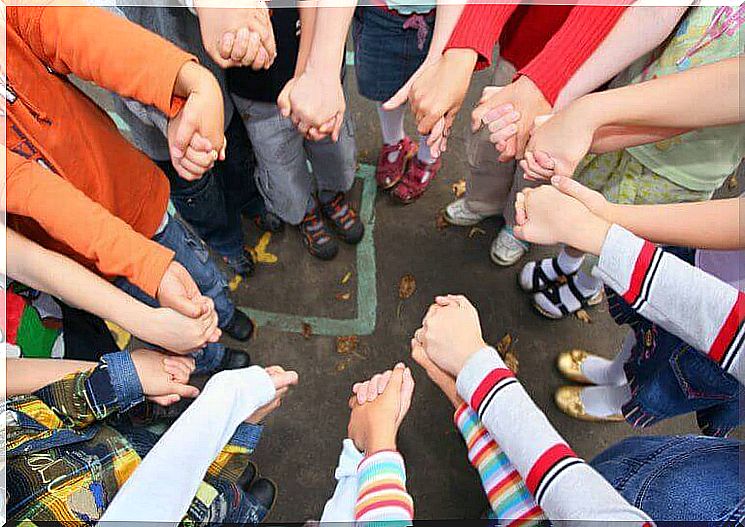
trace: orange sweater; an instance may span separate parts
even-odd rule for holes
[[[154,164],[125,140],[109,116],[66,78],[70,73],[122,95],[156,107],[171,117],[174,113],[173,90],[181,66],[194,58],[151,32],[98,8],[92,7],[44,6],[7,7],[7,86],[8,90],[6,132],[8,225],[49,249],[68,255],[108,277],[123,276],[154,297],[162,277],[174,254],[151,240],[168,206],[169,182]]]

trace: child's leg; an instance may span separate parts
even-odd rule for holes
[[[593,417],[602,418],[621,415],[623,406],[630,400],[631,396],[629,385],[624,385],[620,386],[593,386],[581,388],[580,399],[587,414]]]
[[[378,113],[384,145],[394,146],[404,139],[405,135],[404,126],[404,119],[407,108],[406,105],[402,105],[392,110],[384,110],[381,103],[377,101],[376,106]],[[396,161],[398,157],[397,155],[389,155],[388,161],[392,163]],[[390,154],[396,154],[399,152],[393,152]]]
[[[633,331],[629,331],[623,342],[619,352],[613,360],[609,360],[604,358],[592,355],[587,357],[581,364],[580,369],[587,379],[597,385],[624,385],[627,381],[624,366],[631,354],[631,351],[636,341],[636,337]]]

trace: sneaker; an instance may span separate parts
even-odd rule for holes
[[[375,178],[380,189],[387,190],[397,185],[404,175],[406,164],[416,153],[418,149],[418,145],[412,141],[409,137],[405,137],[395,145],[383,145],[380,152],[376,169]],[[395,152],[399,152],[398,156],[393,162],[389,161],[389,155]]]
[[[223,327],[220,328],[231,337],[240,341],[246,341],[250,339],[254,331],[254,325],[250,318],[244,313],[237,309],[235,309],[231,320]]]
[[[415,158],[409,165],[404,176],[401,180],[392,193],[393,197],[404,204],[408,204],[412,203],[421,197],[428,188],[435,177],[441,166],[441,157],[431,164],[426,164]]]
[[[240,255],[233,257],[223,257],[223,260],[234,274],[246,278],[254,273],[255,269],[255,263],[252,254],[244,248]]]
[[[528,252],[530,245],[518,239],[513,235],[511,227],[506,226],[501,229],[491,246],[490,255],[491,259],[495,264],[506,267],[514,264],[522,258]]]
[[[252,364],[250,355],[246,352],[241,350],[230,348],[225,348],[225,353],[223,358],[217,371],[240,369],[249,367]]]
[[[322,204],[321,208],[321,212],[332,228],[340,237],[343,241],[349,244],[357,244],[362,238],[364,234],[364,226],[357,214],[346,199],[345,194],[340,192],[328,203]]]
[[[499,214],[495,212],[494,214],[477,212],[471,209],[466,198],[461,198],[447,205],[444,216],[447,222],[453,225],[466,227],[473,226],[490,217]]]
[[[338,245],[319,213],[318,208],[314,208],[311,212],[306,215],[298,226],[299,230],[302,235],[303,242],[310,254],[322,260],[331,260],[338,254]]]
[[[262,231],[276,233],[281,232],[284,228],[284,221],[275,214],[265,209],[259,215],[254,216],[253,220],[256,226]]]

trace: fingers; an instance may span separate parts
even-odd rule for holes
[[[537,116],[534,120],[534,128],[538,128],[547,122],[547,121],[553,117],[553,115],[551,114],[545,114],[547,115],[543,115]]]
[[[527,214],[525,204],[525,195],[521,192],[516,195],[515,208],[515,220],[516,224],[522,226],[527,222]]]
[[[525,152],[525,159],[521,161],[521,167],[527,166],[527,172],[530,172],[531,177],[537,177],[546,180],[550,179],[554,173],[554,168],[546,168],[537,161],[533,152],[527,151],[529,152]],[[549,158],[545,161],[549,161],[552,166],[554,163],[552,159]]]
[[[367,395],[366,402],[373,402],[378,396],[378,395],[384,391],[380,389],[382,380],[383,374],[376,374],[369,380],[369,386],[367,391]]]
[[[176,403],[180,401],[181,397],[176,394],[169,394],[171,395],[152,396],[148,397],[148,401],[149,400],[156,404],[160,406],[166,407]]]
[[[425,352],[421,342],[420,342],[413,337],[410,342],[411,348],[411,352],[413,360],[418,364],[423,367],[425,367],[425,365],[429,360]]]
[[[173,143],[170,148],[172,158],[181,159],[185,154],[187,147],[190,143],[192,138],[196,131],[196,124],[192,122],[193,121],[185,116],[181,119],[180,119]],[[185,108],[180,111],[185,111]]]
[[[341,128],[343,121],[343,116],[344,116],[343,112],[339,112],[341,113],[337,113],[334,127],[331,135],[332,141],[337,142],[339,138]]]
[[[397,108],[403,104],[408,100],[410,91],[411,89],[412,81],[410,80],[400,89],[387,101],[383,103],[382,108],[387,111],[393,110]]]
[[[244,57],[245,57],[250,45],[251,36],[255,37],[256,47],[254,54],[258,46],[258,36],[254,33],[250,32],[248,28],[244,27],[237,31],[230,55],[229,59],[235,63],[242,63]],[[253,57],[251,57],[252,61]]]
[[[174,382],[170,382],[169,385],[169,391],[181,397],[191,398],[191,399],[195,398],[200,394],[199,389],[193,386],[186,384],[182,384]]]
[[[501,91],[504,87],[494,86],[487,86],[482,89],[482,94],[479,100],[478,105],[482,105],[489,99],[494,96]]]
[[[291,113],[291,107],[290,96],[294,82],[294,79],[292,79],[286,83],[283,89],[280,93],[277,100],[277,104],[280,110],[281,115],[285,118],[289,117]]]
[[[433,128],[438,121],[443,115],[437,114],[424,114],[421,119],[417,119],[417,128],[418,132],[422,135],[427,135],[431,133]]]
[[[283,388],[292,386],[297,385],[299,379],[298,374],[294,371],[284,371],[283,369],[274,374],[268,372],[275,386],[275,390],[279,390]]]
[[[403,378],[400,393],[400,400],[399,423],[405,416],[410,408],[415,387],[415,383],[410,368],[406,367],[403,373]]]
[[[500,148],[501,154],[498,158],[498,162],[507,162],[512,160],[515,156],[517,151],[516,136],[512,136],[504,142],[505,145],[503,149]]]
[[[398,363],[394,368],[385,391],[383,392],[382,397],[399,397],[402,389],[405,366],[403,363]]]
[[[504,144],[506,145],[507,140],[511,139],[517,134],[518,128],[516,124],[510,124],[498,129],[494,132],[490,134],[489,139],[490,142],[496,145]],[[499,147],[497,150],[501,150]],[[491,129],[491,125],[489,128]]]
[[[220,42],[219,49],[220,57],[226,61],[230,59],[235,40],[235,34],[232,32],[226,32],[222,37]]]

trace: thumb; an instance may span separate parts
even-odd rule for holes
[[[179,121],[173,143],[171,146],[171,153],[175,158],[179,159],[183,157],[186,150],[191,141],[192,137],[196,131],[196,126],[185,112],[188,112],[187,106],[185,106],[181,111],[183,115]]]
[[[275,390],[279,391],[280,389],[289,387],[297,384],[299,379],[297,373],[293,371],[283,371],[283,372],[276,374],[272,376],[272,381],[274,382]]]
[[[538,116],[534,119],[534,128],[538,128],[544,124],[553,117],[553,114],[546,114]]]
[[[382,105],[383,109],[387,111],[393,110],[399,107],[405,103],[408,99],[412,84],[409,80],[401,89],[400,89],[387,101]]]
[[[475,133],[480,129],[486,115],[491,110],[503,104],[505,101],[493,96],[490,98],[480,101],[477,107],[472,111],[471,119],[472,131]]]
[[[190,318],[195,319],[199,317],[202,313],[202,304],[180,295],[170,299],[170,303],[168,307],[170,307],[182,314]]]
[[[174,382],[170,382],[170,388],[169,388],[172,393],[182,397],[193,399],[199,395],[199,389],[193,386],[186,384],[182,384]]]
[[[395,367],[392,373],[386,389],[383,394],[383,397],[390,398],[399,397],[403,383],[405,367],[404,363],[398,363]]]
[[[558,175],[551,178],[551,184],[561,192],[578,200],[583,203],[592,198],[593,191],[574,180],[568,177]]]

